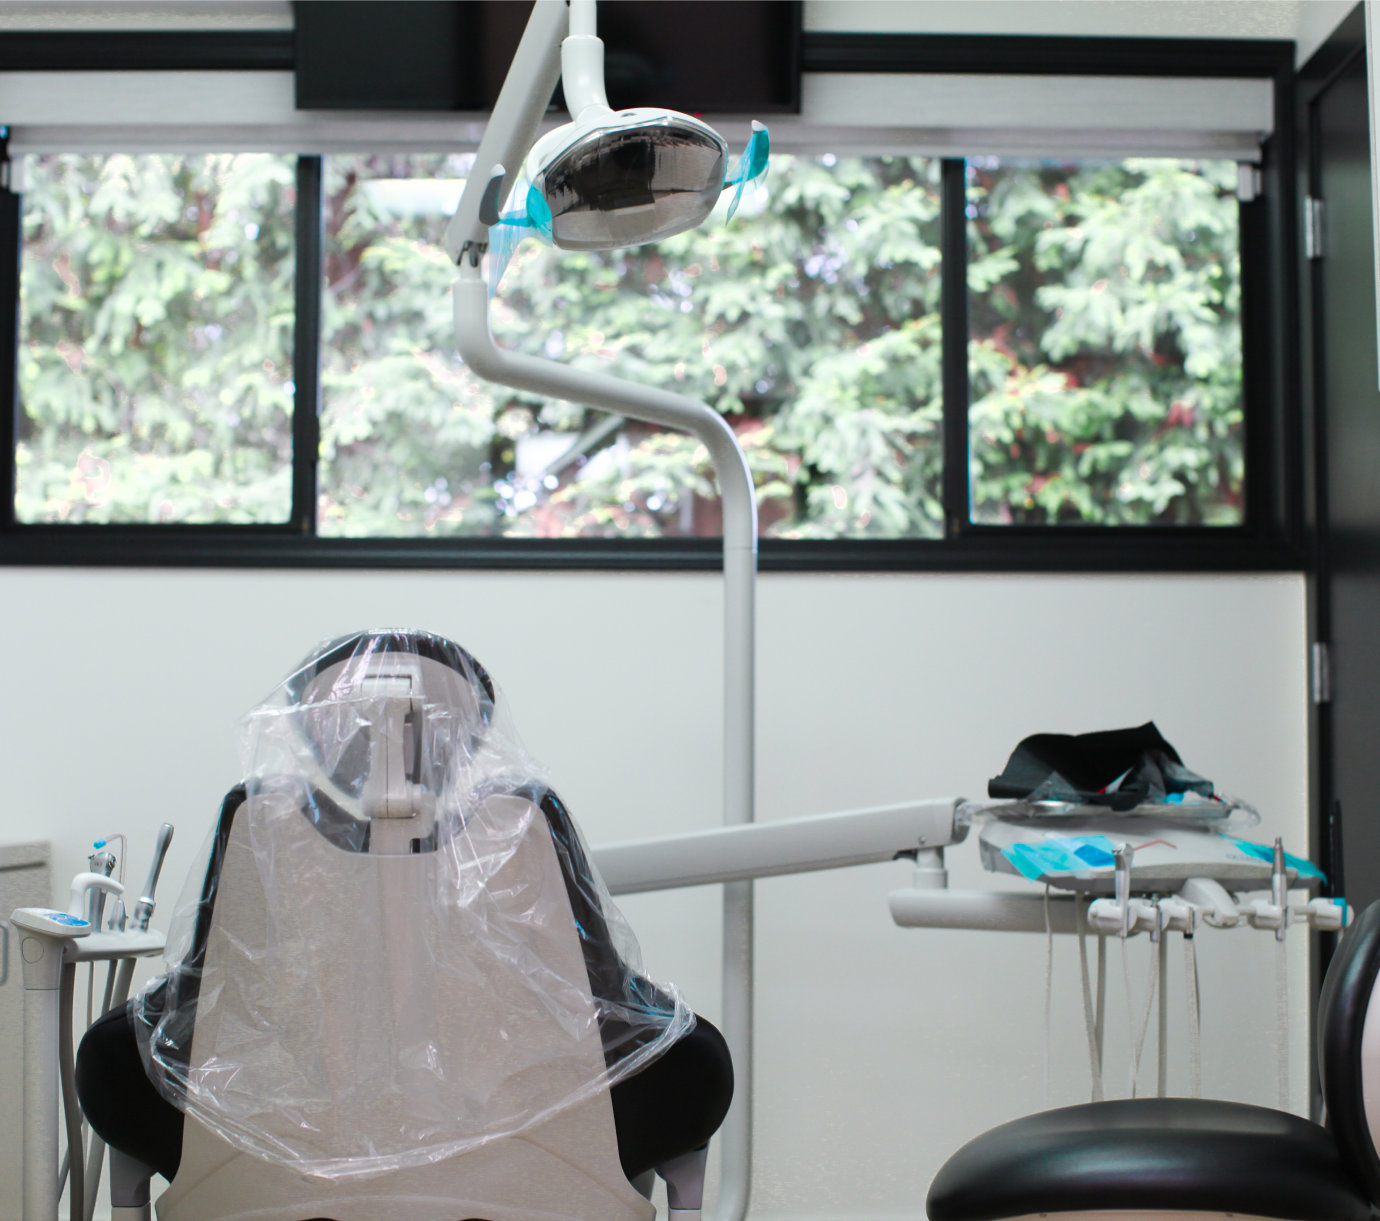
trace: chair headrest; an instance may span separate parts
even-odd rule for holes
[[[244,720],[243,771],[251,787],[294,785],[303,788],[303,811],[322,833],[342,847],[366,845],[371,852],[415,852],[415,844],[433,844],[436,813],[443,794],[459,784],[473,790],[485,776],[529,776],[533,766],[506,721],[497,715],[497,693],[485,669],[460,646],[427,631],[387,629],[352,634],[317,646]],[[351,822],[374,828],[349,831]]]

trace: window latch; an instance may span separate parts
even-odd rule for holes
[[[1317,260],[1323,258],[1324,253],[1323,232],[1323,200],[1308,195],[1304,202],[1304,232],[1305,252],[1307,260]]]
[[[1311,686],[1312,701],[1316,706],[1330,703],[1332,696],[1332,671],[1329,645],[1325,642],[1314,642],[1311,651]]]

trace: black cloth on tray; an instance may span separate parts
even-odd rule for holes
[[[1212,783],[1186,768],[1173,746],[1165,740],[1152,721],[1138,727],[1075,735],[1044,733],[1025,737],[1013,751],[1002,773],[989,781],[988,792],[991,798],[1066,801],[1124,810],[1145,802],[1163,802],[1169,795],[1193,792],[1209,798],[1215,794]]]

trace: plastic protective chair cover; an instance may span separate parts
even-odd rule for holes
[[[207,845],[207,867],[194,869],[170,930],[167,973],[136,998],[133,1010],[149,1075],[163,1096],[237,1148],[315,1175],[342,1179],[437,1161],[541,1122],[640,1069],[686,1033],[695,1018],[677,993],[642,976],[636,942],[594,870],[582,840],[518,741],[486,672],[457,645],[424,632],[377,631],[328,643],[312,653],[243,723],[246,798],[228,831],[224,818]]]

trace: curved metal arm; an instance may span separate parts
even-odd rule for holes
[[[461,357],[477,375],[496,383],[567,400],[689,433],[706,445],[723,504],[724,560],[724,825],[752,822],[754,805],[755,599],[757,512],[750,470],[732,429],[713,408],[689,398],[598,373],[498,348],[489,329],[489,292],[479,266],[462,259],[454,292],[456,337]],[[724,885],[722,1029],[735,1058],[735,1100],[721,1132],[723,1168],[716,1216],[725,1221],[741,1221],[746,1215],[750,1188],[753,985],[753,894],[750,880]]]
[[[569,10],[564,0],[537,0],[486,128],[455,213],[446,230],[445,245],[452,262],[458,262],[466,248],[486,245],[489,231],[480,218],[486,189],[499,166],[506,170],[492,201],[495,215],[502,209],[532,144],[560,76],[560,43],[568,28]]]
[[[479,258],[489,239],[484,217],[499,213],[535,136],[560,73],[560,44],[564,33],[592,34],[592,3],[581,3],[573,29],[565,0],[537,0],[497,101],[445,240],[447,251],[461,271],[455,289],[456,338],[461,357],[477,375],[499,384],[549,395],[689,433],[705,444],[722,498],[724,539],[724,824],[751,823],[754,803],[755,599],[757,512],[750,471],[732,430],[718,413],[696,400],[497,348],[488,326],[489,297]],[[736,1098],[721,1131],[722,1173],[716,1216],[721,1221],[744,1221],[750,1190],[753,990],[753,882],[739,881],[724,885],[722,1028],[735,1058]]]
[[[505,386],[553,396],[692,434],[707,447],[722,499],[725,552],[755,552],[757,543],[756,503],[749,466],[732,430],[722,416],[704,403],[670,392],[642,386],[612,376],[497,348],[488,326],[488,290],[479,268],[463,263],[455,289],[455,318],[457,345],[468,367],[479,376]]]

